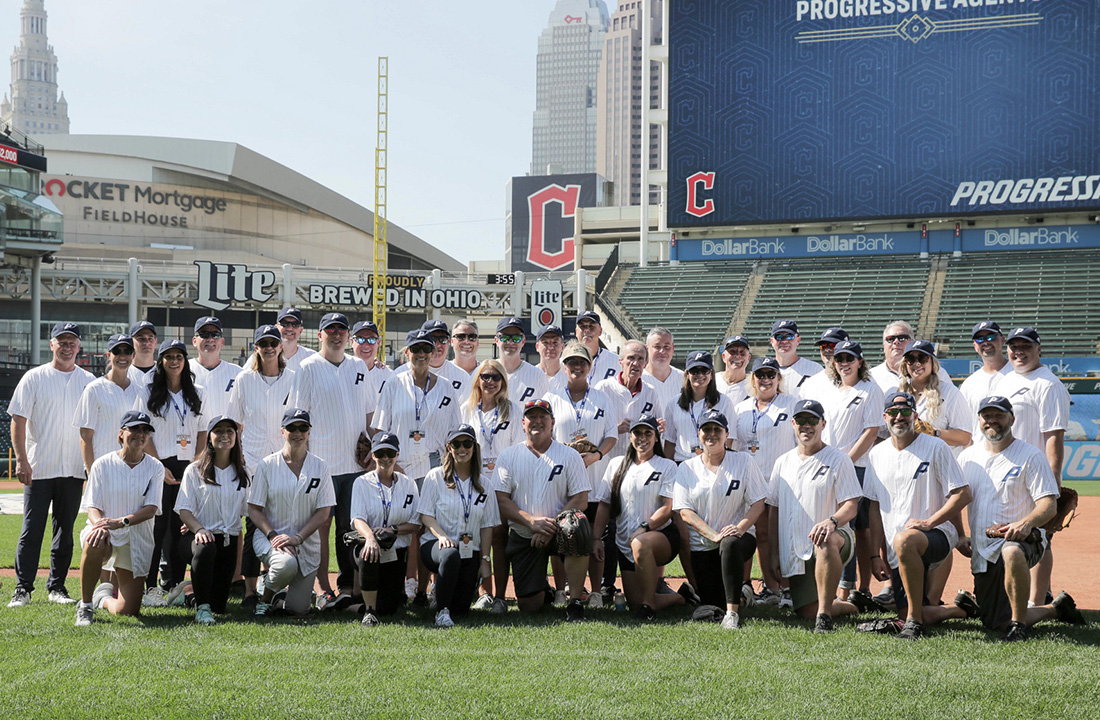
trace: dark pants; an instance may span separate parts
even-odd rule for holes
[[[618,554],[616,550],[615,539],[617,524],[617,518],[609,518],[602,537],[594,540],[603,543],[605,557],[601,587],[614,588],[618,573]],[[588,512],[590,522],[594,524],[599,503],[589,503]]]
[[[18,587],[29,592],[33,590],[47,518],[50,513],[51,502],[53,507],[50,570],[47,586],[48,591],[63,590],[74,550],[73,529],[78,512],[84,484],[83,480],[73,477],[34,479],[30,485],[23,488],[24,516],[16,550],[15,567]]]
[[[166,588],[173,587],[184,579],[187,566],[182,562],[179,550],[181,521],[174,509],[179,491],[179,485],[165,483],[162,492],[161,514],[154,518],[154,546],[151,564],[146,580],[147,589],[156,586],[159,568],[162,584]],[[169,471],[177,481],[181,480],[189,461],[171,457],[160,460]]]
[[[213,612],[224,614],[236,564],[238,536],[228,536],[228,545],[224,535],[216,533],[214,542],[202,544],[195,542],[195,536],[188,531],[181,539],[179,546],[181,553],[181,565],[191,564],[191,580],[196,605],[209,604]]]
[[[480,565],[480,554],[471,558],[461,560],[459,548],[440,548],[437,539],[420,545],[420,556],[426,567],[438,575],[435,587],[435,596],[438,609],[448,608],[452,616],[463,616],[469,613],[478,584],[478,572]]]
[[[354,572],[356,568],[356,548],[344,546],[343,536],[352,529],[351,516],[351,506],[354,482],[361,473],[348,473],[334,476],[333,481],[336,500],[334,524],[334,537],[330,539],[335,545],[335,554],[338,566],[337,589],[345,589],[350,591],[354,582]]]
[[[377,595],[375,611],[376,615],[387,615],[393,613],[405,603],[404,582],[408,557],[408,548],[401,548],[396,551],[398,559],[384,564],[373,562],[369,563],[363,560],[360,554],[357,554],[357,563],[361,578],[362,590],[366,592],[376,591]]]
[[[243,540],[242,559],[241,566],[242,576],[248,578],[258,578],[260,573],[260,562],[255,552],[253,544],[253,538],[256,531],[256,527],[250,517],[245,517],[245,532]]]
[[[742,601],[741,589],[745,579],[744,568],[746,561],[752,558],[757,546],[755,536],[745,535],[739,538],[729,537],[723,538],[717,549],[706,551],[691,551],[691,560],[697,582],[697,591],[702,603],[722,607],[728,604],[740,605]]]
[[[850,523],[853,530],[860,531],[870,529],[870,500],[861,496],[858,504],[857,515]],[[842,587],[847,586],[856,587],[857,573],[857,557],[854,551],[852,557],[842,570]],[[866,467],[855,467],[856,475],[861,488],[863,487]],[[872,553],[879,549],[873,548]]]

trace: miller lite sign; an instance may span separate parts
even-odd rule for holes
[[[510,182],[509,204],[507,224],[509,236],[507,253],[511,271],[521,270],[529,272],[566,271],[574,270],[574,223],[577,209],[602,205],[603,188],[608,182],[594,174],[557,175],[513,177]]]
[[[530,304],[531,312],[531,327],[532,333],[536,333],[543,327],[550,325],[562,326],[563,317],[562,312],[563,289],[561,281],[545,280],[537,280],[531,284]]]
[[[194,300],[195,304],[218,312],[229,307],[254,303],[263,303],[271,299],[275,294],[267,290],[276,282],[276,273],[269,271],[249,271],[246,265],[240,264],[215,263],[208,261],[195,261],[198,271],[198,297]]]

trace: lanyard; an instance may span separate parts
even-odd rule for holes
[[[493,442],[499,426],[499,404],[493,408],[493,416],[492,427],[487,431],[484,417],[480,417],[481,422],[481,426],[480,430],[481,434],[485,436],[488,450],[492,452]],[[482,414],[481,403],[478,403],[479,416]]]
[[[186,402],[182,409],[176,402],[173,394],[169,393],[169,398],[174,409],[180,421],[181,429],[185,427],[185,418],[187,411]]]
[[[393,489],[390,490],[390,496],[388,500],[385,496],[383,486],[379,477],[378,486],[378,490],[381,504],[383,508],[383,526],[388,526],[393,496]]]
[[[586,389],[584,395],[579,403],[573,403],[571,394],[568,388],[566,391],[569,395],[570,402],[574,409],[577,425],[577,429],[581,430],[582,412],[586,402],[591,385],[585,387]]]
[[[752,408],[752,432],[754,436],[757,434],[757,427],[759,420],[764,417],[774,402],[774,397],[763,410],[758,412],[755,407],[755,401]]]
[[[470,492],[468,497],[463,494],[460,481],[456,474],[454,477],[456,489],[457,490],[463,505],[464,515],[464,529],[468,529],[468,525],[473,499],[473,493],[472,478],[469,482],[470,488]]]
[[[599,356],[600,352],[602,352],[602,348],[597,350],[596,355],[592,357],[591,362],[591,368],[588,377],[589,384],[591,384],[594,375],[596,371],[596,361]]]
[[[419,430],[421,421],[421,413],[422,409],[426,403],[427,395],[431,388],[432,384],[431,379],[430,373],[423,394],[422,399],[419,394],[419,388],[413,378],[413,389],[415,408],[416,426]]]
[[[700,426],[696,418],[693,410],[695,402],[690,402],[688,410],[689,414],[696,431],[696,435],[699,433]],[[705,411],[705,398],[696,402],[704,403],[704,413]],[[701,413],[700,416],[701,418],[703,413]]]

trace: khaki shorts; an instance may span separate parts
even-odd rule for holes
[[[118,545],[112,543],[112,554],[104,564],[103,569],[109,571],[114,571],[118,569],[128,570],[133,574],[133,565],[131,555],[131,548],[129,543]],[[88,536],[93,529],[89,526],[85,526],[80,533],[80,543],[82,550],[86,545]],[[139,577],[146,577],[147,571]]]
[[[805,561],[805,568],[803,573],[789,578],[793,608],[796,610],[818,601],[815,573],[816,561],[816,552],[811,558]],[[844,543],[841,549],[841,566],[845,565],[851,559],[854,549],[854,533],[850,527],[844,526],[835,531],[844,538]]]

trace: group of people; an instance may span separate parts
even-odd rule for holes
[[[187,604],[204,625],[225,611],[231,583],[243,576],[245,603],[258,616],[324,611],[355,610],[369,627],[408,603],[434,609],[436,625],[447,628],[474,608],[505,614],[509,591],[523,613],[564,605],[567,620],[584,620],[586,608],[611,603],[618,583],[639,620],[652,621],[669,606],[710,605],[723,628],[738,628],[745,608],[758,603],[790,607],[820,632],[832,631],[835,617],[896,607],[897,617],[872,619],[858,628],[916,640],[930,624],[969,616],[1017,641],[1040,619],[1085,622],[1070,595],[1050,595],[1051,537],[1070,399],[1064,386],[1041,362],[1041,336],[1031,327],[1003,332],[993,320],[974,325],[974,347],[984,366],[957,388],[940,367],[933,343],[915,337],[910,324],[896,321],[883,330],[884,363],[870,369],[860,344],[840,327],[828,328],[816,343],[821,363],[801,356],[798,323],[779,319],[770,332],[774,356],[752,357],[748,339],[737,334],[723,342],[721,370],[708,350],[690,352],[683,371],[670,365],[676,348],[670,331],[659,327],[613,352],[601,346],[601,317],[590,310],[577,315],[575,340],[551,324],[536,332],[537,366],[522,359],[526,331],[520,318],[503,318],[495,328],[496,359],[477,360],[481,332],[474,321],[430,321],[406,335],[401,366],[390,370],[378,356],[378,327],[329,312],[319,321],[317,352],[300,345],[301,311],[288,307],[254,333],[254,352],[244,369],[219,359],[225,341],[217,317],[197,320],[191,344],[157,338],[157,328],[144,320],[108,342],[108,373],[97,380],[74,364],[80,345],[80,326],[60,322],[51,331],[52,362],[25,373],[9,406],[18,479],[27,487],[11,608],[30,602],[48,508],[54,506],[48,600],[71,604],[64,584],[73,549],[72,530],[83,495],[89,520],[81,532],[81,599],[76,602],[76,624],[91,624],[97,610],[134,615],[145,605]],[[955,550],[970,559],[975,589],[941,602]],[[678,556],[686,578],[675,591],[665,580],[665,567]],[[756,555],[763,575],[757,592],[749,576]],[[333,552],[340,570],[333,586],[327,570]],[[888,583],[882,594],[870,595],[872,577]]]

